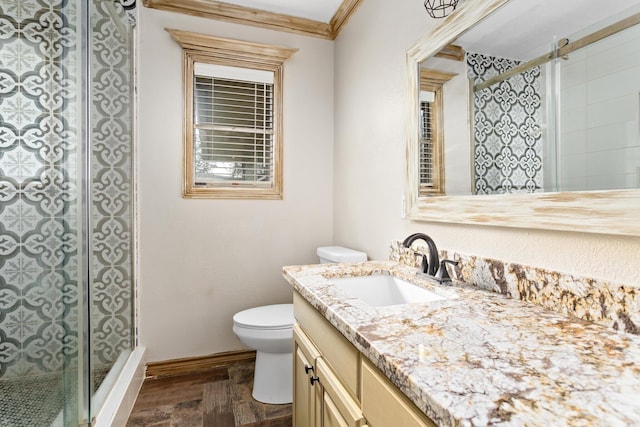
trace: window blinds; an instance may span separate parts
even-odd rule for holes
[[[265,71],[196,63],[194,69],[194,124],[195,182],[196,186],[206,186],[210,185],[223,186],[227,185],[261,187],[271,186],[274,174],[273,119],[274,112],[273,97],[273,73]]]
[[[419,152],[419,181],[421,187],[433,187],[434,183],[433,175],[434,171],[433,144],[432,111],[432,102],[425,100],[421,100],[420,105],[420,116],[421,134]]]

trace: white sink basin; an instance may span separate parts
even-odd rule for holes
[[[388,275],[372,275],[370,276],[360,276],[331,279],[331,282],[344,292],[350,297],[357,298],[372,306],[386,306],[413,303],[423,303],[448,299],[450,297],[443,296],[422,288],[404,280]]]

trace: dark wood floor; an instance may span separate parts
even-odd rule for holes
[[[292,427],[292,405],[275,405],[263,404],[254,400],[251,395],[254,365],[254,361],[243,361],[195,374],[189,374],[153,379],[145,379],[127,424],[128,427],[148,426],[163,427],[275,427]]]

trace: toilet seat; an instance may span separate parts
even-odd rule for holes
[[[236,313],[233,317],[234,326],[248,329],[267,330],[276,330],[291,329],[294,323],[293,304],[277,304],[252,308]]]

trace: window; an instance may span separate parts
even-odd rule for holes
[[[437,124],[434,123],[434,113],[438,111],[434,106],[436,93],[429,91],[420,91],[420,121],[421,133],[419,147],[419,182],[421,193],[425,193],[431,191],[435,188],[439,188],[438,162],[433,154],[441,151],[437,149],[436,138]]]
[[[418,196],[422,197],[438,195],[444,195],[444,164],[443,147],[444,143],[443,128],[443,85],[456,75],[455,74],[427,69],[420,69],[420,133],[418,162],[419,182]]]
[[[270,186],[273,181],[274,172],[273,115],[273,73],[251,73],[244,80],[239,76],[242,69],[206,64],[196,63],[194,69],[194,112],[193,135],[194,165],[194,184],[196,188],[235,186],[240,186],[261,188]]]
[[[183,197],[196,198],[282,199],[282,82],[284,61],[297,50],[226,39],[175,30],[167,30],[183,48],[184,100],[184,160]]]

